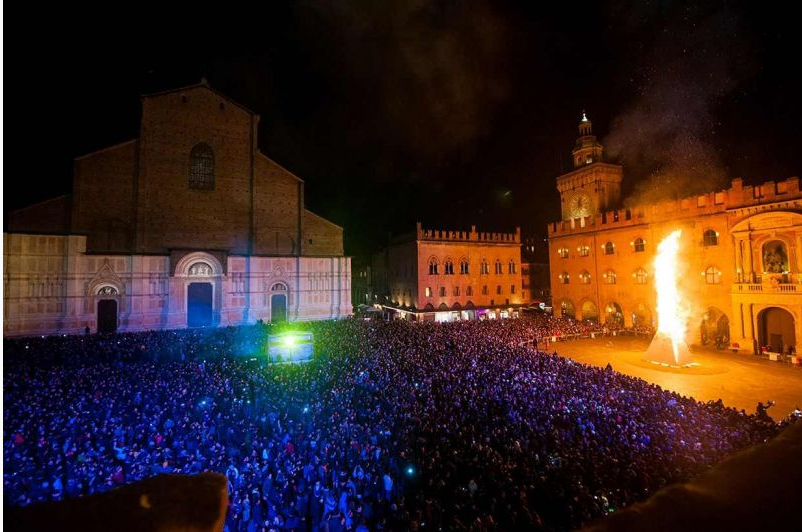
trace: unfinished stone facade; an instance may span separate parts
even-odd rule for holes
[[[140,137],[75,159],[73,194],[9,214],[9,233],[4,234],[5,334],[40,334],[98,329],[103,318],[107,329],[130,330],[183,327],[192,323],[190,306],[199,306],[198,325],[228,325],[275,319],[305,320],[335,318],[350,314],[350,258],[343,256],[343,229],[304,208],[304,182],[257,150],[259,116],[217,92],[205,83],[142,97]],[[109,321],[113,304],[99,301],[116,302],[116,326]]]

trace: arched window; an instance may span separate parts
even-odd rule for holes
[[[107,286],[102,287],[98,290],[97,295],[104,296],[114,296],[118,295],[118,292],[116,288],[112,286]]]
[[[603,275],[604,281],[605,279],[605,284],[613,285],[617,283],[617,275],[615,271],[613,270],[607,270]]]
[[[444,274],[448,275],[452,275],[454,274],[453,263],[451,260],[447,260],[444,264]]]
[[[708,284],[721,284],[721,271],[712,266],[706,269],[704,273],[706,282]]]
[[[640,268],[633,273],[634,280],[635,278],[635,283],[641,285],[646,284],[648,277],[648,273],[642,268]]]
[[[583,270],[579,275],[580,283],[583,284],[590,284],[591,280],[591,276],[590,273],[585,270]]]
[[[584,257],[589,256],[590,247],[587,245],[583,245],[578,248],[578,252],[580,256]]]
[[[432,275],[437,275],[438,273],[438,264],[436,259],[432,257],[429,261],[429,274]]]
[[[613,255],[615,250],[615,248],[614,244],[610,241],[609,241],[604,244],[604,254],[607,255]]]
[[[213,190],[215,185],[214,162],[214,154],[212,149],[207,143],[199,143],[192,148],[190,155],[190,164],[189,187],[193,189],[208,190]]]
[[[484,259],[483,258],[480,267],[480,273],[481,275],[485,275],[489,274],[489,266],[486,260]]]
[[[466,259],[462,259],[460,263],[460,274],[469,274],[469,264],[467,260]]]
[[[564,259],[569,257],[569,252],[568,248],[563,247],[558,249],[558,253],[560,257]]]
[[[503,272],[502,264],[500,260],[497,259],[495,262],[495,273],[498,275],[502,274]]]
[[[508,273],[511,274],[515,274],[516,272],[516,265],[514,261],[510,261],[508,265]]]
[[[276,292],[286,292],[288,289],[286,284],[279,282],[280,283],[276,283],[271,287],[271,291]]]
[[[639,237],[635,239],[633,243],[633,247],[635,252],[644,252],[645,250],[645,241],[640,237]]]
[[[204,262],[196,262],[189,268],[188,273],[191,276],[210,276],[214,273],[212,267],[208,264]]]
[[[559,278],[562,284],[570,284],[570,278],[568,272],[564,272],[559,275]]]
[[[703,236],[703,240],[704,246],[718,246],[718,233],[711,229],[709,229],[704,232]]]

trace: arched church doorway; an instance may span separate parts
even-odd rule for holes
[[[276,283],[271,289],[272,294],[271,297],[271,322],[275,323],[287,321],[287,286],[282,283]]]
[[[273,323],[286,321],[287,317],[287,312],[286,295],[282,294],[275,294],[271,296],[271,321]]]
[[[187,318],[187,323],[188,327],[200,327],[212,325],[213,308],[212,304],[213,288],[211,283],[207,282],[193,282],[188,284],[187,299],[187,307],[188,311]]]
[[[702,345],[710,344],[715,345],[720,342],[724,344],[728,344],[730,339],[729,321],[727,316],[720,310],[714,307],[710,307],[706,313],[702,316],[701,331],[701,341]]]
[[[762,310],[758,315],[758,329],[760,346],[768,346],[769,351],[780,353],[787,351],[788,346],[795,346],[796,342],[795,335],[795,327],[793,315],[786,310],[776,307],[772,307]]]
[[[117,301],[112,299],[103,299],[98,301],[97,312],[97,330],[101,333],[112,333],[116,332],[118,324],[117,315]]]

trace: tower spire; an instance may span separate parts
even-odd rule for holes
[[[596,162],[601,161],[603,148],[592,132],[592,122],[588,118],[585,110],[583,108],[581,119],[578,126],[579,135],[572,153],[575,168]]]

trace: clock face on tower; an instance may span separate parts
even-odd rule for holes
[[[577,193],[572,196],[569,205],[569,212],[572,218],[579,218],[591,215],[591,200],[587,193]]]

